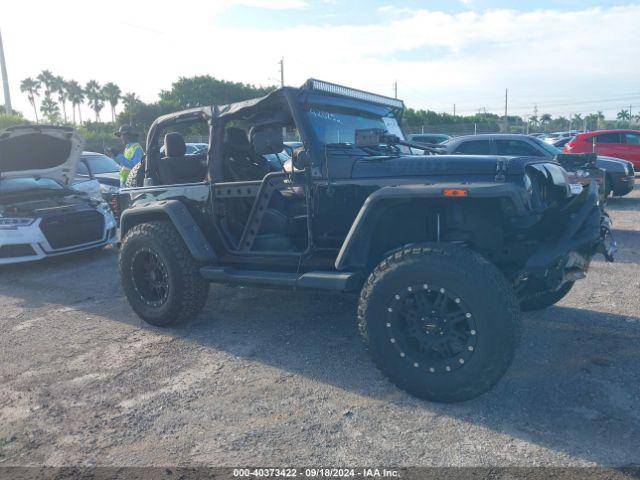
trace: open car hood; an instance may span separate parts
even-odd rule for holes
[[[76,169],[82,153],[83,141],[82,137],[71,128],[63,127],[36,125],[10,127],[0,133],[0,179],[27,177],[41,177],[53,179],[64,185],[70,184],[75,175]]]

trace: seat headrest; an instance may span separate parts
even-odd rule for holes
[[[224,143],[231,146],[239,148],[250,146],[247,134],[242,128],[234,127],[229,127],[225,129],[225,138]]]
[[[251,142],[254,149],[259,155],[274,154],[282,152],[284,148],[283,141],[283,132],[281,127],[266,127],[261,128],[255,128],[250,131]]]
[[[164,138],[165,152],[165,157],[178,157],[186,155],[186,146],[184,138],[180,133],[175,132],[171,132],[166,134]]]

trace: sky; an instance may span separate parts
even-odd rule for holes
[[[125,92],[135,92],[143,101],[153,101],[179,77],[208,74],[223,79],[261,85],[279,84],[279,59],[284,58],[285,84],[297,86],[312,77],[392,96],[397,81],[398,96],[407,106],[451,113],[472,114],[481,111],[504,113],[505,88],[509,89],[509,113],[523,115],[550,113],[555,116],[603,111],[608,119],[631,104],[634,112],[640,114],[640,3],[583,0],[537,1],[467,0],[235,0],[162,2],[33,0],[4,0],[0,17],[13,107],[33,119],[33,111],[19,88],[21,80],[47,69],[58,75],[85,83],[93,78],[100,83],[115,82]]]

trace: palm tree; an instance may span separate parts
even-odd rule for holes
[[[102,94],[101,87],[98,82],[94,80],[90,80],[85,87],[85,92],[90,106],[95,113],[96,117],[96,122],[100,122],[100,112],[104,106],[103,96]]]
[[[628,122],[630,119],[630,114],[628,110],[622,109],[624,110],[619,111],[616,116],[617,119],[623,122]]]
[[[546,128],[552,120],[552,116],[550,114],[546,113],[541,116],[540,120],[542,124],[545,131],[546,131]]]
[[[28,77],[21,81],[20,88],[21,92],[26,93],[29,101],[34,111],[37,124],[38,122],[38,115],[36,105],[36,97],[39,96],[40,83],[30,77]]]
[[[575,123],[576,129],[579,129],[583,122],[583,120],[582,115],[578,113],[579,114],[574,114],[571,119],[570,129]]]
[[[67,92],[67,96],[72,104],[73,120],[74,125],[76,122],[76,109],[77,107],[80,123],[82,123],[81,108],[80,108],[85,98],[84,91],[78,82],[74,80],[69,80],[71,81],[66,82],[65,87]]]
[[[112,121],[114,124],[116,119],[115,113],[115,109],[121,97],[121,90],[115,83],[109,82],[103,86],[101,91],[104,99],[108,101],[111,107]]]
[[[139,100],[134,92],[130,92],[122,96],[123,103],[125,110],[129,116],[129,125],[133,125],[133,114],[134,106]]]
[[[68,98],[66,86],[66,82],[62,76],[56,76],[54,84],[53,89],[58,95],[58,102],[61,104],[63,113],[64,122],[67,123],[66,100],[67,102]]]
[[[567,127],[568,124],[569,128],[571,127],[570,122],[567,118],[563,116],[559,116],[556,120],[561,129],[563,129]]]
[[[44,86],[44,94],[46,98],[50,98],[52,92],[56,83],[56,77],[48,70],[44,70],[37,76],[37,80]]]
[[[56,123],[59,118],[59,112],[60,114],[59,108],[56,102],[49,97],[45,97],[41,104],[40,109],[43,114],[48,120],[51,123]]]

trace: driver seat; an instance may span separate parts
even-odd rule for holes
[[[224,152],[224,172],[226,181],[242,181],[261,180],[270,171],[269,162],[263,157],[255,152],[253,146],[249,141],[247,134],[243,129],[236,127],[229,127],[225,129]]]

